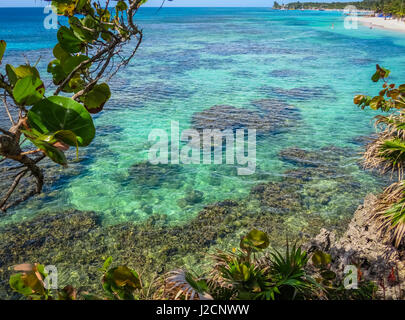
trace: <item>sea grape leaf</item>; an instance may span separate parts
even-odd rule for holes
[[[103,108],[106,102],[110,99],[111,95],[110,89],[109,87],[106,83],[102,83],[95,86],[94,87],[90,92],[85,95],[83,99],[84,105],[86,108],[90,113],[96,113],[100,112]]]
[[[67,160],[65,155],[63,151],[49,143],[41,140],[35,139],[37,140],[31,140],[33,144],[39,148],[41,150],[54,162],[63,166],[67,166]]]
[[[7,46],[5,41],[4,40],[0,40],[0,65],[2,61],[2,59],[6,50],[6,46]]]
[[[43,134],[57,132],[63,130],[67,130],[73,132],[77,138],[77,142],[79,146],[86,146],[90,144],[95,135],[95,129],[92,118],[88,111],[79,103],[70,98],[59,96],[54,96],[44,99],[35,104],[28,113],[29,126]]]
[[[321,277],[322,275],[323,279],[328,280],[334,280],[336,277],[336,273],[330,270],[326,270],[321,272]]]
[[[374,110],[379,110],[377,109],[381,108],[382,104],[384,100],[384,98],[380,96],[377,96],[373,98],[370,102],[370,108]]]
[[[28,76],[17,81],[13,90],[13,95],[15,100],[19,105],[24,106],[29,106],[34,104],[42,99],[45,93],[45,88],[43,82],[38,78],[34,76]]]
[[[15,86],[18,80],[29,76],[33,76],[37,78],[40,78],[40,74],[36,68],[28,65],[22,65],[16,68],[13,66],[7,63],[6,68],[6,72],[9,80],[13,87],[14,86]]]
[[[83,62],[89,60],[89,57],[88,57],[84,55],[77,55],[68,58],[61,64],[64,72],[68,75],[69,74],[78,66]],[[91,65],[87,64],[82,68],[87,68]]]
[[[87,30],[83,28],[83,25],[79,18],[78,18],[74,16],[70,18],[69,19],[69,24],[75,36],[82,41],[85,41],[90,42],[96,39],[97,37],[97,32],[92,32]]]
[[[103,279],[103,288],[109,297],[115,300],[117,296],[122,299],[129,300],[134,300],[133,292],[137,289],[141,289],[141,283],[138,275],[135,271],[130,269],[126,266],[119,266],[109,270],[104,274]]]
[[[76,36],[73,31],[65,26],[63,26],[58,30],[57,37],[57,38],[62,48],[69,53],[75,53],[80,52],[83,47],[83,42],[78,38]]]
[[[59,60],[57,58],[49,63],[47,70],[47,72],[52,74],[53,78],[53,82],[56,86],[57,85],[61,84],[66,77],[67,76],[65,72],[64,72]]]
[[[25,284],[22,278],[23,275],[19,273],[20,274],[14,274],[10,276],[9,284],[12,289],[19,293],[27,296],[33,293],[33,290]]]
[[[53,53],[56,59],[60,60],[58,61],[63,61],[70,57],[70,54],[62,48],[62,47],[59,43],[57,44],[56,44],[53,50]]]

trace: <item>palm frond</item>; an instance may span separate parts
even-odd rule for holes
[[[374,216],[379,223],[379,229],[390,232],[392,241],[394,241],[395,246],[398,247],[405,235],[405,182],[401,181],[401,182],[393,184],[384,190],[384,192],[380,195]]]
[[[213,300],[212,296],[206,292],[208,288],[207,284],[205,280],[196,278],[192,273],[181,269],[172,271],[167,274],[164,280],[164,283],[161,291],[163,296],[168,299],[175,300]]]
[[[366,146],[366,150],[363,157],[363,161],[365,168],[372,169],[378,169],[383,173],[391,171],[391,173],[397,172],[398,176],[398,180],[402,180],[405,161],[405,117],[402,111],[400,114],[396,113],[389,116],[384,116],[380,115],[376,117],[376,126],[380,131],[377,138]]]

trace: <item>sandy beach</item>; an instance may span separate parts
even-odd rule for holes
[[[358,17],[359,22],[369,27],[376,28],[384,29],[402,32],[405,32],[405,22],[396,20],[397,19],[390,19],[384,20],[384,18],[376,17]]]

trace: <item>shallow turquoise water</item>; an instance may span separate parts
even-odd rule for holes
[[[238,199],[247,195],[252,186],[260,182],[280,179],[291,166],[278,158],[280,150],[293,146],[311,150],[330,145],[361,149],[352,139],[372,132],[371,112],[358,110],[352,103],[353,96],[358,93],[376,92],[378,87],[369,80],[377,62],[393,71],[393,80],[405,79],[404,34],[360,27],[356,30],[345,30],[341,13],[319,12],[285,12],[262,9],[209,8],[199,9],[180,9],[164,9],[157,14],[155,9],[144,9],[138,17],[146,38],[132,64],[113,80],[114,96],[96,120],[98,135],[91,147],[81,151],[83,166],[73,165],[62,173],[62,178],[47,186],[44,195],[17,208],[2,218],[2,222],[17,221],[41,212],[72,208],[99,212],[105,225],[129,221],[141,221],[153,213],[167,214],[171,223],[186,221],[195,215],[204,205],[229,198]],[[235,174],[235,169],[227,165],[183,165],[180,169],[169,172],[158,187],[140,183],[136,175],[131,175],[131,166],[146,160],[149,147],[148,136],[153,127],[170,131],[170,120],[179,121],[181,129],[188,129],[193,114],[216,105],[229,105],[241,108],[254,109],[253,101],[267,98],[281,98],[300,110],[300,119],[295,126],[280,133],[258,139],[257,152],[257,174],[243,177]],[[8,42],[10,50],[6,60],[21,59],[22,50],[32,49],[27,56],[33,62],[40,55],[47,57],[47,50],[53,46],[54,31],[46,31],[42,26],[43,15],[39,9],[0,9],[0,37]],[[380,187],[375,178],[355,166],[357,157],[348,157],[347,163],[348,173],[372,193]],[[205,195],[202,202],[184,209],[177,202],[192,190],[200,191]],[[317,208],[321,214],[342,214],[334,207]],[[26,29],[28,23],[35,36],[29,36]],[[358,204],[354,199],[338,199]],[[318,182],[324,186],[330,183],[326,180]]]

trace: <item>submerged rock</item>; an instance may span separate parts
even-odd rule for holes
[[[281,160],[298,166],[309,167],[313,167],[326,166],[331,167],[336,165],[341,162],[346,160],[357,156],[356,150],[349,148],[341,148],[333,146],[326,146],[328,147],[323,147],[317,150],[306,150],[299,148],[295,147],[291,147],[284,149],[280,151],[279,156]]]
[[[184,208],[184,207],[196,204],[202,202],[204,197],[204,193],[200,191],[196,190],[192,190],[192,191],[187,193],[187,195],[183,198],[178,200],[178,203],[179,207]]]
[[[128,172],[128,180],[140,187],[158,187],[164,182],[172,180],[180,173],[181,169],[181,165],[166,164],[162,164],[154,165],[147,161],[143,162],[137,163],[131,166]]]
[[[229,129],[233,131],[240,129],[255,129],[261,132],[268,132],[272,130],[273,126],[270,119],[266,118],[264,114],[259,113],[253,110],[238,108],[226,105],[217,105],[198,113],[195,113],[192,117],[192,128],[201,131],[205,129],[212,129],[225,130]]]
[[[254,104],[262,110],[258,111],[247,109],[237,108],[232,106],[222,105],[214,106],[201,112],[195,113],[192,118],[192,128],[201,131],[205,129],[212,129],[224,130],[228,129],[234,131],[238,129],[256,129],[258,134],[263,134],[277,131],[282,128],[288,125],[288,121],[292,116],[295,117],[296,113],[291,106],[281,103],[272,103],[273,102],[267,99],[254,102]]]
[[[254,100],[252,104],[267,114],[267,116],[271,118],[275,121],[278,121],[284,125],[282,126],[288,126],[295,125],[297,121],[301,119],[300,111],[294,106],[286,102],[285,100],[267,98],[269,99]]]
[[[268,183],[260,184],[252,188],[250,194],[254,199],[258,199],[261,205],[265,207],[269,212],[273,213],[277,213],[284,214],[294,212],[300,210],[302,207],[302,202],[301,197],[298,192],[300,187],[298,186],[291,185],[284,183],[270,182]]]

